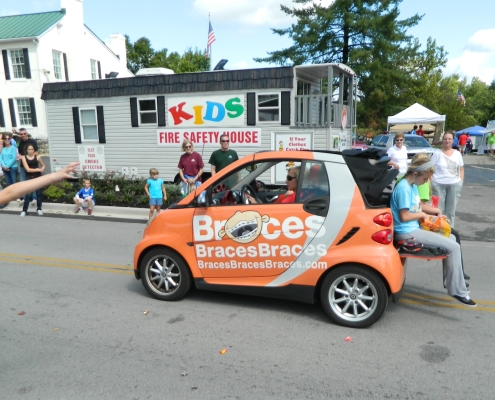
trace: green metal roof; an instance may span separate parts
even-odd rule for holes
[[[35,37],[39,36],[56,23],[65,15],[65,10],[60,11],[42,13],[18,15],[10,16],[0,17],[0,40],[5,39],[11,39],[29,37]]]

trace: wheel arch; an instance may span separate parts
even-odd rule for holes
[[[140,266],[143,259],[149,252],[154,250],[158,248],[162,248],[173,252],[177,254],[187,266],[188,269],[190,274],[192,275],[191,270],[189,265],[182,255],[173,248],[169,246],[162,244],[153,244],[143,250],[140,254],[138,258],[137,265],[138,268],[134,270],[135,275],[137,280],[141,280]]]
[[[389,295],[391,294],[391,289],[388,282],[380,271],[366,264],[357,262],[353,262],[347,261],[349,262],[342,262],[331,267],[326,270],[319,278],[317,283],[315,287],[315,299],[320,301],[321,286],[327,275],[337,269],[345,268],[347,266],[359,266],[364,267],[378,274],[378,275],[384,284],[386,288]]]

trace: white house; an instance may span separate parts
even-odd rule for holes
[[[43,86],[42,97],[45,101],[50,138],[50,157],[53,170],[71,161],[79,160],[83,169],[92,172],[103,173],[107,170],[118,171],[130,176],[148,176],[150,167],[158,168],[161,177],[168,181],[178,181],[177,167],[183,140],[188,139],[195,143],[196,151],[201,154],[206,165],[204,180],[209,174],[208,160],[212,152],[218,148],[220,135],[227,134],[230,138],[230,147],[242,156],[263,150],[293,150],[316,149],[341,150],[350,146],[351,130],[355,128],[356,108],[355,72],[343,64],[310,65],[239,70],[226,70],[192,73],[142,76],[94,81],[47,83]],[[269,178],[272,182],[285,181],[285,175]],[[332,90],[326,90],[330,81]]]
[[[2,66],[0,66],[0,131],[9,131],[13,128],[25,127],[34,138],[47,138],[48,134],[44,103],[41,99],[41,91],[44,83],[103,79],[112,72],[117,72],[119,77],[129,77],[134,75],[126,68],[126,58],[125,37],[120,34],[112,34],[108,45],[101,40],[84,24],[83,11],[83,0],[61,0],[61,11],[0,17],[0,48],[2,55]]]

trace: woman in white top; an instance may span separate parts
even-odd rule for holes
[[[435,172],[432,177],[432,184],[433,194],[439,197],[439,202],[438,207],[441,211],[448,219],[452,228],[454,227],[456,206],[461,193],[464,177],[463,158],[460,152],[452,148],[454,137],[453,132],[446,132],[443,137],[443,147],[432,155],[431,159],[435,164]]]
[[[407,161],[407,150],[404,144],[404,133],[397,133],[394,138],[395,144],[387,150],[387,154],[391,159],[388,164],[393,166],[394,168],[399,169],[399,176],[404,175],[407,171],[408,166]]]

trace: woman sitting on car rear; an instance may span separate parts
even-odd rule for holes
[[[444,285],[451,296],[467,306],[473,307],[477,305],[469,296],[463,274],[460,247],[453,236],[447,238],[436,233],[420,229],[418,221],[427,216],[422,210],[421,203],[417,187],[427,182],[435,171],[433,162],[423,158],[413,160],[404,177],[395,187],[391,199],[391,206],[394,223],[395,240],[411,239],[412,238],[427,246],[444,248],[447,252],[447,257],[442,260],[443,266]],[[440,215],[440,209],[430,208],[429,212]]]

